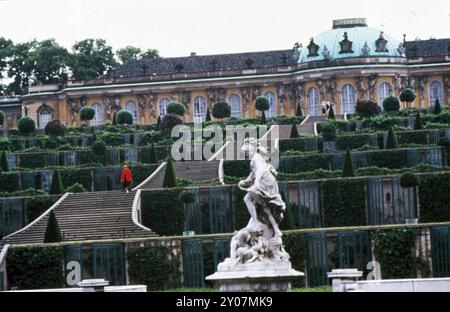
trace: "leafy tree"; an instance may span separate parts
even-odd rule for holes
[[[139,48],[128,45],[124,48],[118,49],[116,52],[116,54],[122,64],[135,60],[139,59],[142,52],[143,51]]]
[[[24,116],[20,118],[18,122],[18,129],[20,134],[25,135],[29,135],[35,132],[36,128],[35,127],[35,123],[33,119],[31,117],[27,116]]]
[[[0,170],[1,168],[0,172],[7,172],[9,171],[7,159],[5,151],[2,151],[1,157],[1,161],[0,161],[1,163]]]
[[[186,107],[182,103],[176,102],[175,101],[170,103],[167,106],[167,113],[170,114],[175,114],[179,116],[184,116],[186,113]]]
[[[44,243],[50,243],[61,242],[62,240],[62,236],[54,211],[52,210],[49,215],[45,232],[44,241]]]
[[[209,108],[207,108],[205,119],[206,122],[208,122],[212,120],[211,115]]]
[[[423,129],[423,125],[421,117],[419,111],[418,112],[417,110],[415,119],[414,124],[414,130],[419,130]]]
[[[409,109],[409,104],[413,102],[416,98],[416,96],[415,91],[409,88],[406,88],[406,89],[402,91],[400,95],[400,99],[402,102],[406,102]]]
[[[436,98],[434,107],[433,108],[433,114],[436,114],[437,115],[441,113],[442,109],[440,104],[439,99]]]
[[[12,50],[14,49],[14,45],[12,41],[3,37],[0,37],[0,80],[4,78],[3,73],[7,70],[8,66],[8,60],[10,56],[11,58]]]
[[[140,55],[140,58],[143,59],[151,59],[158,58],[160,57],[159,52],[158,50],[154,49],[148,49]]]
[[[78,80],[87,80],[95,78],[104,74],[110,69],[117,65],[112,48],[113,47],[107,45],[105,39],[85,39],[74,44],[72,48],[73,53],[71,59],[70,68],[73,73],[73,77]]]
[[[398,112],[400,109],[400,102],[398,98],[394,96],[387,96],[383,101],[383,105],[384,111],[388,112],[389,113]]]
[[[5,116],[4,112],[0,110],[0,126],[3,126],[5,118]]]
[[[54,172],[51,185],[50,187],[49,194],[63,194],[65,189],[61,178],[60,172],[56,169]]]
[[[157,163],[158,161],[157,155],[156,152],[154,145],[154,144],[152,141],[150,152],[150,163]]]
[[[334,120],[335,118],[334,108],[335,107],[331,106],[329,111],[328,118],[330,120]]]
[[[80,115],[80,120],[83,121],[89,121],[93,119],[95,115],[95,109],[89,106],[85,106],[81,108],[79,113]]]
[[[66,127],[65,126],[61,124],[59,120],[55,119],[47,123],[47,124],[44,130],[46,134],[52,137],[57,137],[64,136],[66,129]]]
[[[215,118],[221,119],[223,121],[224,118],[229,118],[231,115],[231,107],[228,103],[224,101],[220,101],[220,102],[215,103],[213,107],[212,114]]]
[[[379,114],[381,111],[380,107],[375,102],[368,100],[370,101],[362,100],[358,100],[356,106],[355,110],[358,115],[363,118],[371,118]]]
[[[69,66],[71,59],[69,52],[65,48],[60,46],[54,39],[49,39],[37,43],[35,48],[31,53],[30,57],[33,64],[34,79],[34,83],[50,84],[51,83],[61,83],[66,82],[68,78]]]
[[[345,157],[343,172],[342,177],[354,177],[355,175],[354,165],[353,164],[351,154],[349,149],[347,149]]]
[[[393,149],[397,148],[397,143],[394,132],[392,128],[393,127],[390,127],[388,133],[386,142],[385,149]]]
[[[16,44],[10,47],[10,56],[7,63],[7,72],[8,78],[12,79],[7,88],[6,92],[9,93],[13,92],[17,94],[23,94],[28,87],[32,81],[33,74],[35,66],[35,60],[33,57],[33,52],[36,48],[39,43],[35,40],[27,42]]]
[[[293,138],[299,138],[299,134],[298,132],[297,125],[295,124],[293,124],[291,128],[290,135],[291,140]]]
[[[133,118],[131,113],[126,110],[120,110],[117,114],[116,120],[117,118],[117,123],[121,125],[123,124],[127,124],[129,125],[133,124]]]
[[[166,166],[166,168],[164,176],[163,184],[163,188],[172,188],[177,186],[176,180],[176,176],[171,157],[169,157]]]

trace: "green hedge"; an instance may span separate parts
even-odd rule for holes
[[[354,226],[366,225],[366,219],[365,212],[366,208],[365,179],[336,179],[336,180],[321,181],[322,208],[324,215],[324,223],[325,227]]]
[[[159,246],[153,246],[151,247],[140,247],[130,248],[127,250],[128,272],[131,284],[147,285],[147,290],[156,290],[173,289],[181,287],[180,257],[172,254],[170,248]]]
[[[301,272],[306,272],[306,251],[305,238],[303,234],[297,233],[283,233],[283,241],[285,249],[290,256],[290,260],[294,269]],[[305,278],[299,278],[294,280],[292,284],[293,287],[305,287]]]
[[[182,190],[180,189],[163,189],[165,190],[151,191],[145,191],[141,193],[142,195],[141,208],[143,225],[150,228],[159,235],[181,235],[184,229],[184,207],[182,202],[180,201],[179,196]]]
[[[64,249],[61,247],[20,247],[10,249],[7,256],[7,273],[10,287],[16,287],[19,289],[34,289],[57,288],[64,287],[65,282],[63,266],[64,260]]]
[[[415,245],[416,236],[419,234],[417,229],[413,229],[403,228],[404,229],[381,230],[377,230],[372,237],[374,246],[374,254],[381,267],[382,279],[389,279],[417,278],[417,270],[422,270],[422,276],[427,276],[429,272],[428,265],[421,258],[416,256],[414,247]]]
[[[419,189],[420,216],[421,220],[420,221],[424,223],[431,222],[446,222],[450,221],[450,174],[440,174],[438,175],[434,175],[422,176],[420,180]]]
[[[60,172],[62,180],[64,186],[70,186],[76,183],[81,183],[86,190],[91,190],[93,176],[92,175],[92,170],[90,169],[67,169],[63,170],[60,170]]]
[[[0,193],[5,192],[14,192],[20,189],[20,175],[17,173],[1,173],[0,176]]]
[[[396,169],[403,168],[407,166],[407,150],[403,149],[399,150],[389,150],[373,151],[369,152],[368,163],[369,161],[369,166],[373,166],[383,168],[387,168]]]
[[[35,169],[33,168],[45,167],[47,164],[47,156],[46,158],[47,153],[21,153],[19,157],[20,161],[20,167],[24,168]]]

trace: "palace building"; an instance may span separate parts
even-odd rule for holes
[[[201,121],[205,118],[206,110],[219,100],[226,100],[232,106],[232,117],[243,118],[255,116],[254,99],[261,95],[268,97],[271,107],[266,113],[267,118],[279,115],[292,115],[299,104],[305,115],[320,115],[320,103],[324,100],[334,103],[337,114],[354,113],[357,99],[369,99],[381,104],[388,95],[399,95],[402,90],[409,87],[415,89],[417,97],[412,107],[430,107],[438,98],[441,104],[447,105],[450,101],[450,38],[408,41],[395,39],[385,32],[369,27],[365,18],[334,20],[331,29],[311,38],[309,42],[301,44],[296,43],[293,48],[284,50],[248,53],[224,54],[199,56],[194,53],[187,57],[149,59],[129,62],[110,71],[105,75],[89,81],[71,81],[63,85],[43,85],[30,87],[28,94],[21,97],[23,115],[29,115],[36,120],[38,128],[43,128],[51,119],[58,119],[67,126],[79,124],[79,111],[82,106],[92,106],[96,113],[91,125],[100,125],[111,120],[115,110],[125,109],[131,112],[137,124],[155,123],[158,117],[166,115],[166,105],[174,100],[184,103],[188,109],[185,121]]]

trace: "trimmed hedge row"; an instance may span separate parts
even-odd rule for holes
[[[423,176],[420,178],[419,189],[419,198],[421,217],[421,222],[446,222],[450,220],[450,174],[435,174],[431,175]]]

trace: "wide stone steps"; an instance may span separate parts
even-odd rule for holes
[[[69,194],[67,198],[58,205],[54,210],[55,215],[58,221],[59,227],[65,241],[84,240],[100,240],[118,238],[143,237],[156,236],[154,232],[143,229],[132,222],[132,205],[135,197],[135,193],[127,193],[120,191],[111,191],[109,192],[93,192]],[[48,214],[36,222],[22,231],[12,235],[4,240],[4,243],[10,243],[14,244],[25,243],[41,243],[43,242],[48,219]]]
[[[188,179],[194,181],[203,181],[217,179],[218,175],[219,161],[181,161],[179,162],[173,162],[173,165],[175,173],[178,178]],[[142,189],[162,188],[166,167],[159,171],[157,175],[152,178],[149,182],[142,186]]]

